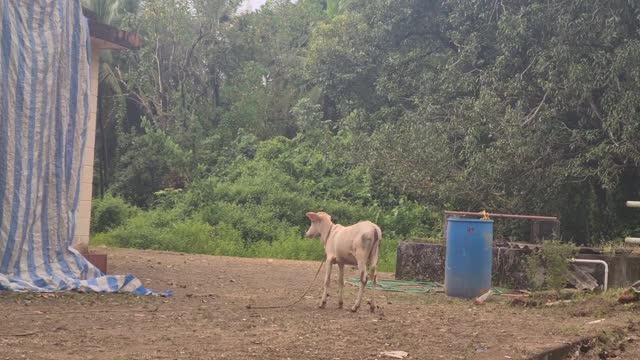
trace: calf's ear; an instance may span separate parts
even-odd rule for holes
[[[310,219],[312,222],[317,221],[321,218],[316,213],[312,212],[307,212],[306,215],[306,217]]]

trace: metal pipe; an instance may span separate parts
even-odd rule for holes
[[[640,244],[640,238],[631,237],[627,237],[626,239],[625,237],[625,243],[636,244]],[[627,201],[626,204],[627,207],[636,208],[640,208],[640,201]]]
[[[544,221],[557,222],[560,220],[556,217],[541,216],[519,215],[504,214],[492,213],[486,213],[490,218],[502,218],[519,219],[539,221]],[[481,216],[485,215],[484,212],[474,212],[452,211],[445,211],[445,215],[475,216]]]
[[[640,238],[630,237],[626,237],[625,239],[625,243],[636,244],[640,244]]]
[[[604,267],[604,278],[603,291],[605,292],[607,291],[608,283],[608,265],[605,261],[601,260],[583,259],[577,259],[573,258],[568,261],[574,263],[583,263],[602,264]]]

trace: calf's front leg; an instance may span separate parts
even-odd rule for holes
[[[343,304],[343,298],[344,278],[344,264],[338,264],[339,275],[338,279],[339,291],[339,297],[338,308],[342,310]]]
[[[320,303],[319,308],[325,308],[327,301],[328,294],[327,296],[328,288],[330,283],[330,279],[332,266],[333,265],[331,259],[327,260],[327,268],[325,276],[323,288],[323,292]]]

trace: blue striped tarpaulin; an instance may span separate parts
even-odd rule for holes
[[[146,289],[138,279],[131,275],[121,276],[106,276],[71,247],[75,231],[75,221],[78,209],[80,185],[80,174],[89,118],[90,45],[87,22],[82,13],[80,0],[0,0],[0,290],[49,292],[63,291],[130,292],[138,295],[163,294]]]

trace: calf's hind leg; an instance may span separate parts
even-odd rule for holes
[[[366,269],[366,263],[367,262],[358,260],[358,268],[360,276],[360,285],[357,297],[355,302],[352,308],[351,309],[352,312],[356,312],[359,308],[360,307],[364,289],[368,281]]]
[[[343,304],[343,298],[344,278],[344,265],[342,264],[338,264],[339,275],[338,279],[339,293],[339,297],[338,308],[342,310]]]
[[[370,310],[372,313],[375,312],[375,289],[377,285],[377,275],[376,266],[374,265],[370,265],[369,276],[369,277],[372,281],[372,287],[370,305]]]

